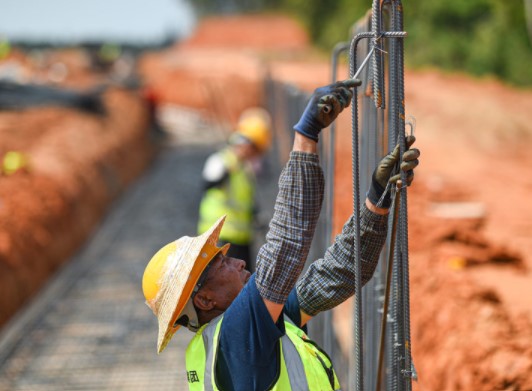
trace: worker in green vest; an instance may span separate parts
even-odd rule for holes
[[[355,269],[352,254],[355,232],[353,215],[348,219],[343,229],[321,259],[315,260],[301,276],[319,216],[324,192],[324,178],[317,154],[317,147],[320,131],[328,126],[351,101],[353,87],[361,83],[357,80],[348,80],[317,88],[295,128],[294,143],[290,157],[279,179],[279,191],[266,242],[259,251],[256,272],[252,275],[245,268],[245,262],[227,255],[229,244],[218,246],[218,239],[224,223],[224,215],[198,237],[183,237],[162,247],[151,259],[146,268],[143,279],[143,291],[148,305],[157,317],[159,325],[157,352],[162,352],[178,329],[183,325],[195,333],[186,351],[187,380],[190,390],[279,390],[339,390],[340,386],[328,355],[305,334],[307,321],[320,312],[332,309],[354,294]],[[383,158],[376,167],[366,199],[360,210],[362,283],[366,283],[374,273],[387,233],[388,209],[390,205],[389,183],[396,183],[401,176],[393,170],[398,165],[408,185],[413,181],[413,170],[418,164],[419,150],[409,148],[400,158],[399,147],[395,149]],[[408,136],[406,145],[411,146],[415,138]]]
[[[252,253],[255,217],[257,213],[257,208],[255,195],[256,183],[255,173],[260,166],[262,156],[269,148],[271,141],[271,121],[269,115],[264,109],[252,108],[244,111],[241,115],[235,131],[231,134],[226,147],[209,156],[205,163],[202,174],[204,183],[204,192],[200,203],[199,214],[198,233],[204,232],[216,222],[221,215],[227,215],[226,220],[219,237],[221,243],[231,243],[231,248],[228,255],[244,260],[249,271],[253,273],[255,264]]]

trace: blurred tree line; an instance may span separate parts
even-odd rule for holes
[[[435,66],[450,71],[461,71],[477,75],[494,75],[514,85],[532,85],[532,46],[527,30],[524,0],[448,0],[444,1],[404,0],[404,25],[409,34],[405,42],[405,61],[409,67]],[[212,12],[258,11],[265,10],[280,11],[291,14],[306,26],[314,43],[325,50],[331,50],[335,43],[348,39],[348,33],[352,24],[366,13],[371,7],[373,1],[336,0],[332,1],[276,0],[194,0],[202,12]]]

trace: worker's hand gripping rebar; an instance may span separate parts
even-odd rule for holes
[[[317,142],[322,129],[328,127],[344,109],[350,105],[352,98],[352,88],[360,84],[359,80],[348,79],[348,80],[338,82],[316,89],[313,94],[304,112],[299,121],[294,127],[295,131]]]
[[[391,186],[396,185],[400,188],[403,184],[401,179],[403,172],[406,178],[406,186],[410,185],[414,176],[413,170],[419,163],[418,158],[420,154],[419,150],[415,149],[409,149],[411,145],[415,142],[415,136],[408,136],[406,142],[408,150],[402,156],[399,160],[400,146],[398,143],[392,152],[385,156],[379,163],[373,173],[371,185],[367,195],[368,199],[375,205],[382,208],[389,208],[391,205]]]

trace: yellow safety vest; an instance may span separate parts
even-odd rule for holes
[[[224,241],[236,244],[243,245],[249,244],[252,238],[253,226],[252,228],[254,202],[255,182],[254,175],[238,158],[232,150],[226,149],[221,152],[223,160],[229,172],[229,178],[219,188],[218,186],[207,189],[200,204],[199,217],[198,232],[202,233],[209,229],[219,217],[225,214],[227,215],[224,225],[220,234],[220,239]]]
[[[303,331],[285,317],[285,325],[286,333],[281,339],[280,369],[278,378],[270,390],[277,391],[317,391],[340,390],[340,386],[328,355],[309,339]],[[215,365],[219,339],[219,333],[224,315],[220,315],[208,324],[201,327],[188,346],[186,353],[186,361],[187,377],[190,391],[219,391],[215,377]]]

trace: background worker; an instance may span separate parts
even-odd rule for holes
[[[351,88],[361,82],[348,80],[317,89],[296,127],[293,149],[279,180],[279,191],[266,242],[259,251],[256,273],[252,275],[244,269],[245,262],[227,256],[227,245],[220,248],[216,245],[219,232],[224,223],[222,217],[202,235],[194,238],[184,237],[163,247],[150,261],[144,274],[143,289],[148,304],[159,320],[158,352],[162,352],[179,326],[185,326],[196,333],[187,350],[186,357],[187,374],[190,390],[287,390],[296,389],[323,390],[340,388],[330,358],[304,335],[305,324],[319,312],[331,309],[355,293],[354,263],[352,257],[354,238],[353,216],[349,219],[323,258],[313,262],[299,281],[312,240],[323,200],[324,180],[317,153],[317,142],[321,129],[327,127],[350,102],[352,95]],[[373,273],[386,238],[389,194],[385,192],[389,182],[395,182],[400,175],[390,176],[399,160],[399,152],[397,148],[380,162],[375,170],[367,199],[361,209],[361,229],[362,283],[368,282]],[[400,168],[405,171],[408,184],[413,180],[413,170],[418,164],[419,150],[414,149],[404,152]],[[327,114],[321,109],[325,103],[333,109]],[[409,137],[408,146],[415,140]]]
[[[271,143],[271,120],[269,114],[262,108],[252,108],[244,111],[240,116],[236,129],[230,137],[226,146],[208,157],[205,163],[202,174],[204,183],[204,192],[200,203],[199,214],[198,232],[203,233],[223,215],[227,216],[219,238],[220,242],[231,244],[228,255],[245,261],[249,271],[254,272],[255,261],[252,255],[252,249],[254,233],[254,224],[258,211],[255,194],[256,190],[256,173],[260,170],[262,162],[261,158],[268,149]]]

